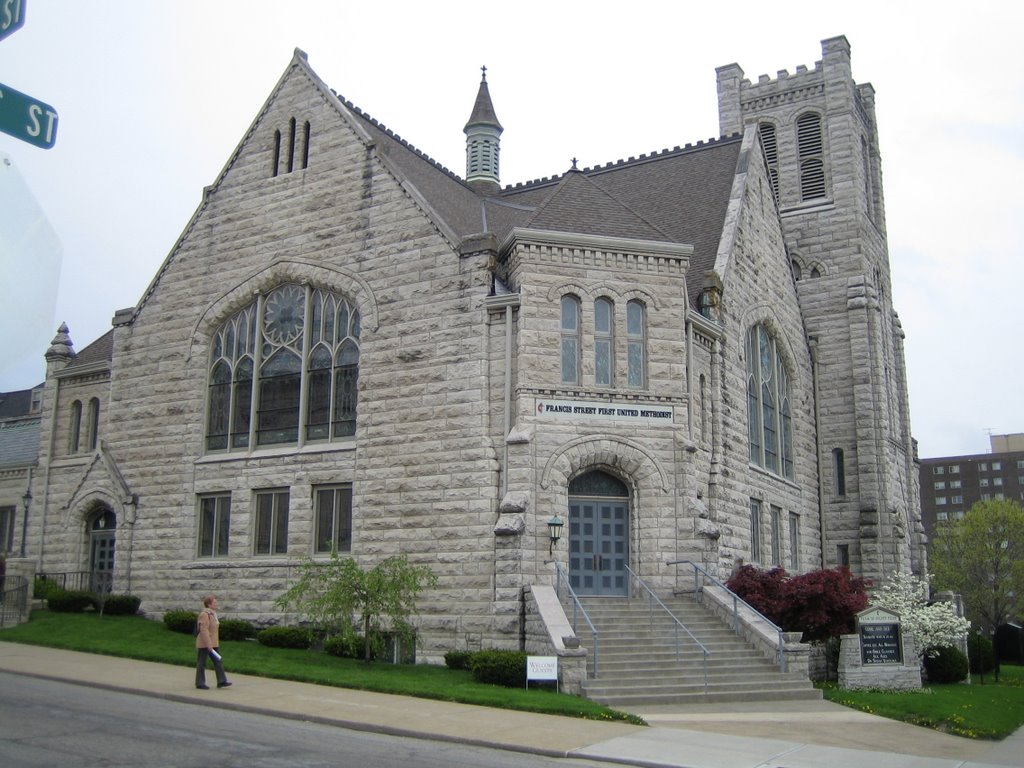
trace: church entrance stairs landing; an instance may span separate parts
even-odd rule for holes
[[[582,686],[586,697],[613,707],[626,709],[661,704],[820,699],[822,695],[805,676],[780,672],[776,663],[767,659],[715,615],[688,596],[663,600],[668,608],[708,651],[706,667],[704,654],[699,645],[677,626],[670,616],[657,604],[651,609],[646,598],[589,597],[580,599],[597,632],[597,677],[593,676],[593,650],[588,680]],[[587,629],[581,631],[581,644],[595,647]]]

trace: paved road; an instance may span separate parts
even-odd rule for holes
[[[269,768],[358,766],[362,768],[515,768],[565,766],[565,761],[492,749],[355,731],[338,727],[215,708],[8,674],[0,671],[0,764],[6,768],[51,768],[58,765],[79,768],[129,766],[133,768],[220,766],[231,768]],[[598,765],[587,761],[573,761],[573,767]]]
[[[94,748],[130,736],[120,747],[129,765],[155,753],[158,760],[140,765],[229,765],[377,765],[502,766],[572,766],[593,764],[557,760],[562,757],[664,768],[991,768],[995,766],[1024,766],[1024,728],[998,744],[977,742],[858,712],[823,701],[690,705],[640,712],[653,727],[544,715],[292,682],[230,673],[235,685],[225,690],[196,691],[187,667],[0,642],[0,702],[0,742],[28,750],[46,746],[48,722],[60,740],[50,755],[36,762],[30,750],[19,755],[20,765],[88,765]],[[23,680],[69,683],[92,694],[114,693],[134,703],[108,707],[90,703],[61,711],[64,701],[21,699]],[[164,714],[149,715],[136,725],[123,725],[139,709],[146,712],[144,699],[185,704],[193,717],[184,723]],[[278,739],[279,719],[294,721],[305,729],[294,743]],[[362,751],[366,743],[391,743],[382,759]],[[336,744],[320,733],[336,735],[340,731],[358,732],[352,743]],[[319,756],[306,752],[317,739],[327,745]],[[258,716],[240,726],[228,714]],[[172,731],[170,740],[159,744],[152,733]],[[398,738],[393,742],[366,741],[365,735]],[[0,748],[0,768],[7,768],[6,753]],[[491,755],[492,748],[515,753]],[[126,765],[111,759],[103,765]],[[190,741],[204,734],[193,749]]]

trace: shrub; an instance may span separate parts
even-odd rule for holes
[[[106,596],[102,601],[94,597],[93,602],[94,608],[99,612],[102,602],[102,612],[106,615],[134,615],[138,613],[141,602],[141,598],[136,596],[128,595],[119,595],[114,594]]]
[[[256,629],[249,621],[237,619],[224,619],[219,621],[219,636],[220,640],[244,640],[256,637]]]
[[[866,581],[853,575],[847,567],[813,571],[792,577],[785,582],[783,606],[778,624],[788,631],[802,631],[804,642],[824,640],[853,632],[855,627],[855,615],[867,607]]]
[[[299,627],[279,626],[274,626],[259,631],[256,636],[259,643],[269,647],[283,648],[306,649],[310,648],[312,644],[312,635],[310,631]]]
[[[996,664],[992,641],[979,633],[973,633],[968,638],[967,642],[970,672],[974,675],[994,671]]]
[[[462,651],[454,650],[446,653],[444,656],[445,663],[448,668],[454,670],[465,670],[470,669],[473,655],[472,651]]]
[[[746,564],[736,571],[727,583],[728,587],[767,618],[787,631],[801,631],[805,642],[820,641],[853,631],[855,614],[867,607],[866,583],[863,579],[853,576],[846,567],[815,571],[788,578],[782,567],[764,571]]]
[[[80,613],[93,606],[93,595],[86,591],[72,591],[60,589],[50,590],[47,598],[49,610],[57,612]]]
[[[198,616],[197,612],[183,609],[175,609],[165,613],[162,620],[165,627],[169,630],[186,634],[193,634]]]
[[[509,687],[526,687],[526,676],[527,654],[524,652],[508,650],[483,650],[473,654],[470,663],[470,668],[473,678],[478,682]]]
[[[744,565],[734,572],[726,584],[729,589],[766,617],[777,624],[781,624],[781,614],[785,604],[785,591],[786,571],[780,567],[765,571],[751,565]]]
[[[50,594],[55,591],[62,591],[62,589],[55,581],[37,576],[34,580],[33,591],[34,598],[39,599],[48,599]]]
[[[968,659],[960,650],[950,646],[943,646],[936,648],[930,649],[923,658],[924,665],[929,681],[940,684],[945,683],[956,683],[965,680],[968,674]]]
[[[360,635],[354,634],[349,634],[345,635],[336,635],[328,638],[324,644],[324,651],[330,655],[343,658],[361,658],[364,650],[363,639]]]

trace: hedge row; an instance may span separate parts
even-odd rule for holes
[[[107,595],[98,595],[92,592],[77,590],[68,590],[50,587],[46,591],[46,598],[49,609],[55,612],[78,613],[90,609],[109,615],[134,615],[138,613],[142,599],[136,596],[115,594]]]
[[[512,687],[525,687],[526,681],[527,653],[520,651],[494,649],[474,652],[464,651],[449,651],[444,657],[446,665],[451,669],[468,669],[477,682]]]

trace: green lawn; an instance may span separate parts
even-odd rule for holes
[[[468,672],[427,665],[365,664],[357,660],[335,658],[320,652],[269,648],[252,641],[226,641],[221,645],[230,672],[503,708],[588,718],[643,723],[637,718],[578,697],[541,690],[512,689],[476,683]],[[914,692],[848,691],[830,684],[822,685],[825,699],[867,712],[975,739],[1000,739],[1024,725],[1024,667],[1003,665],[998,685],[991,674],[986,674],[983,686],[976,675],[971,685],[932,685]],[[44,611],[35,611],[28,623],[0,631],[0,640],[154,661],[190,667],[194,664],[195,653],[192,636],[168,631],[162,624],[139,617],[99,616],[95,614],[63,614]]]
[[[644,724],[638,717],[613,710],[583,698],[539,689],[511,689],[475,682],[468,671],[457,671],[434,665],[398,665],[375,663],[368,665],[356,660],[336,658],[323,652],[270,648],[253,641],[223,641],[221,648],[229,672],[502,708],[595,719]],[[74,614],[33,611],[29,622],[0,631],[0,640],[152,661],[191,667],[195,664],[194,640],[191,635],[169,631],[160,623],[139,617],[102,616],[92,613]]]
[[[825,698],[837,703],[877,715],[932,728],[960,736],[977,739],[1001,739],[1024,725],[1024,667],[1003,664],[997,684],[993,674],[985,673],[983,685],[977,675],[973,675],[971,684],[930,685],[918,691],[902,692],[844,690],[831,683],[822,687]]]

